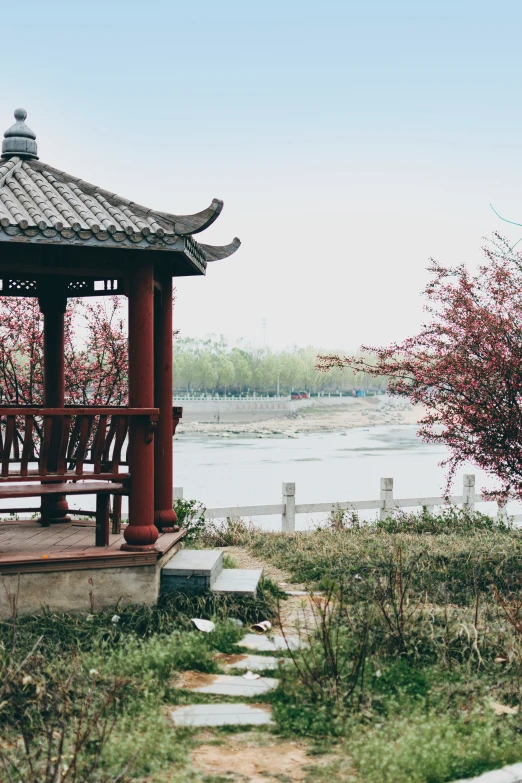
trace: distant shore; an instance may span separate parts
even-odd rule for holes
[[[404,425],[417,423],[423,415],[423,406],[413,406],[406,401],[392,400],[381,397],[344,399],[340,405],[323,405],[319,402],[315,405],[301,409],[287,416],[257,420],[252,416],[250,421],[216,423],[212,422],[180,421],[177,432],[183,435],[197,435],[204,434],[219,437],[248,436],[253,437],[297,437],[301,434],[323,432],[338,432],[357,427],[366,427],[388,425]]]

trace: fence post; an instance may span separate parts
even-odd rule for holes
[[[506,509],[507,502],[498,500],[497,503],[497,520],[500,522],[507,522],[508,518],[507,507]]]
[[[295,483],[282,483],[282,503],[284,507],[282,518],[282,532],[295,532]]]
[[[471,512],[475,512],[475,474],[465,474],[463,478],[463,497],[464,495],[463,510]]]
[[[174,487],[173,490],[173,494],[174,500],[182,500],[183,498],[183,487]]]
[[[380,513],[380,520],[383,521],[388,517],[393,508],[393,478],[380,478],[380,498],[381,502]]]

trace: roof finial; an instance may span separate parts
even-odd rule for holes
[[[38,158],[37,151],[36,137],[34,133],[25,123],[27,112],[22,108],[15,109],[14,116],[16,121],[4,134],[4,140],[2,143],[2,158],[7,159],[16,156],[23,158]]]

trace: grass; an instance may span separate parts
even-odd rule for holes
[[[289,736],[306,736],[330,743],[353,764],[352,779],[365,783],[446,783],[522,760],[522,721],[519,711],[522,675],[522,533],[486,516],[449,509],[441,515],[411,514],[373,524],[361,523],[356,516],[336,512],[327,525],[318,530],[300,534],[249,533],[248,545],[255,555],[291,573],[294,580],[322,590],[312,601],[312,614],[300,630],[310,643],[306,649],[293,654],[294,666],[283,669],[281,686],[272,698],[279,732]]]
[[[186,766],[194,743],[194,732],[174,728],[164,707],[189,700],[191,695],[172,687],[173,674],[187,670],[215,673],[218,669],[214,657],[216,652],[235,652],[243,632],[232,619],[248,623],[276,615],[278,590],[269,580],[263,580],[256,599],[213,594],[191,597],[180,595],[168,596],[156,607],[128,606],[86,615],[47,613],[39,616],[16,618],[0,624],[0,764],[0,779],[20,783],[55,783],[58,764],[65,765],[70,779],[79,783],[108,783],[130,781],[160,781],[166,769],[181,783],[196,779]],[[211,635],[197,632],[191,622],[192,616],[213,619],[217,627]]]
[[[263,698],[272,705],[278,736],[290,739],[307,738],[319,753],[330,753],[332,761],[309,772],[308,783],[343,780],[365,783],[448,783],[522,760],[522,717],[519,711],[522,677],[522,533],[490,518],[449,509],[440,515],[403,515],[375,524],[362,523],[356,516],[337,511],[322,529],[293,535],[261,532],[237,520],[208,524],[195,538],[194,545],[243,545],[261,559],[289,572],[294,580],[318,589],[298,630],[308,645],[287,655],[293,660],[279,670],[280,687]],[[174,674],[184,671],[217,672],[215,652],[235,652],[242,632],[235,620],[246,624],[280,615],[282,594],[270,580],[263,580],[256,600],[210,593],[195,597],[171,594],[154,607],[126,606],[87,615],[47,614],[0,623],[0,743],[15,783],[52,783],[42,766],[46,756],[67,758],[79,771],[73,783],[161,783],[171,779],[184,783],[202,780],[186,765],[197,742],[195,731],[175,729],[167,716],[168,705],[219,699],[174,688]],[[211,635],[194,631],[192,616],[215,620],[216,630]],[[83,726],[89,730],[75,761],[73,742]],[[28,737],[30,752],[16,739]],[[226,566],[236,565],[227,555]]]

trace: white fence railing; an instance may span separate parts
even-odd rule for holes
[[[393,490],[394,478],[380,478],[380,498],[375,500],[359,501],[345,501],[329,503],[305,504],[296,504],[296,484],[286,482],[282,484],[282,500],[280,504],[207,508],[204,516],[209,519],[231,518],[276,515],[281,515],[281,528],[283,532],[295,532],[295,518],[297,514],[330,513],[338,510],[375,510],[379,512],[379,519],[384,520],[395,510],[401,508],[425,508],[431,512],[435,506],[458,505],[470,511],[475,511],[476,502],[493,503],[497,505],[497,519],[508,519],[506,506],[481,494],[476,494],[475,474],[468,474],[463,476],[463,488],[462,495],[451,496],[446,498],[441,496],[408,498],[394,498]],[[175,498],[183,498],[183,488],[177,487],[173,489]],[[509,517],[516,522],[522,521],[522,514]]]

